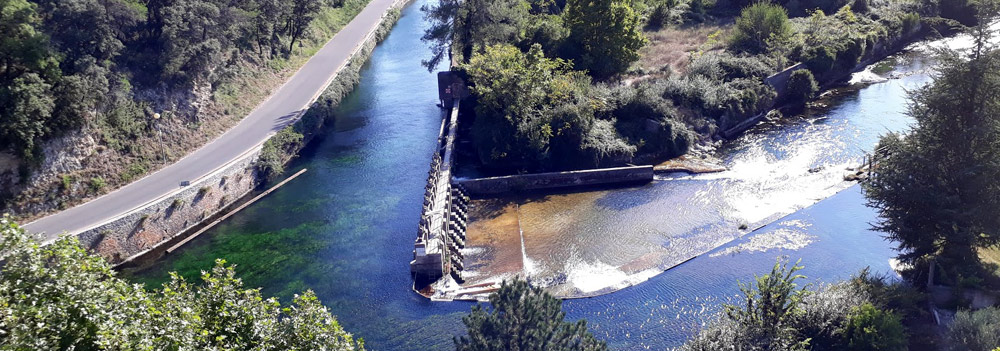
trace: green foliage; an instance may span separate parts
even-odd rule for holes
[[[986,351],[995,350],[996,345],[1000,345],[1000,333],[996,333],[1000,328],[1000,308],[995,307],[992,307],[974,311],[963,310],[956,313],[953,323],[948,327],[947,338],[951,346],[951,350],[976,351]]]
[[[786,96],[790,101],[799,102],[803,102],[807,101],[815,96],[819,89],[818,85],[811,71],[803,69],[793,71],[787,82],[787,91]]]
[[[615,121],[615,127],[624,137],[629,144],[638,146],[637,151],[663,159],[668,159],[682,155],[688,151],[692,139],[689,135],[686,127],[678,121],[677,113],[671,101],[664,99],[658,88],[649,84],[641,84],[635,87],[626,87],[615,90],[613,98],[608,100],[609,106],[607,108],[609,116],[601,119]]]
[[[745,301],[745,306],[727,306],[725,312],[681,348],[687,351],[734,350],[775,351],[798,350],[906,350],[906,333],[899,316],[889,310],[900,301],[909,306],[909,302],[898,298],[908,296],[911,288],[898,284],[888,284],[884,278],[871,276],[866,269],[850,280],[808,291],[804,288],[798,289],[795,282],[800,276],[794,274],[800,266],[788,267],[779,263],[770,274],[757,278],[756,286],[741,285]],[[923,310],[924,303],[910,306]]]
[[[891,312],[881,310],[868,303],[855,308],[842,332],[847,340],[846,349],[861,351],[902,351],[907,350],[907,337],[903,326],[898,316]]]
[[[226,267],[224,261],[217,261],[215,267],[201,275],[202,284],[193,284],[175,275],[157,291],[147,292],[139,285],[132,285],[119,278],[104,259],[87,254],[75,237],[65,236],[43,247],[5,216],[0,221],[0,250],[6,254],[0,277],[0,331],[4,336],[0,341],[0,347],[7,349],[117,349],[126,350],[231,349],[292,350],[362,350],[363,342],[346,333],[325,307],[321,305],[311,291],[295,297],[290,306],[282,307],[275,298],[264,299],[257,289],[245,289],[231,267]]]
[[[738,324],[743,326],[762,339],[765,344],[785,337],[788,322],[797,310],[803,298],[807,293],[804,287],[800,289],[795,281],[806,277],[795,273],[804,268],[796,263],[789,268],[787,262],[783,263],[779,261],[773,267],[771,272],[762,276],[756,276],[753,284],[738,283],[744,299],[742,306],[726,305],[725,310],[727,316]]]
[[[472,312],[462,319],[468,330],[468,335],[454,339],[457,351],[530,351],[553,350],[567,351],[571,350],[586,351],[608,350],[605,343],[596,339],[587,329],[586,321],[582,320],[575,323],[564,321],[565,313],[561,311],[561,301],[550,295],[540,288],[530,286],[527,282],[517,280],[504,283],[498,291],[490,295],[491,310],[479,305],[473,307]]]
[[[731,50],[753,54],[766,53],[774,46],[781,45],[792,35],[792,29],[786,10],[779,5],[767,2],[758,2],[743,9],[736,22],[729,44]]]
[[[433,56],[424,62],[425,67],[432,70],[446,58],[451,58],[453,52],[459,55],[459,63],[468,63],[474,54],[483,52],[489,46],[499,44],[513,44],[522,40],[528,17],[529,4],[521,0],[470,0],[466,1],[450,0],[442,0],[437,5],[422,8],[432,23],[423,36],[424,41],[431,43]]]
[[[679,5],[679,0],[661,0],[655,2],[652,6],[653,8],[648,17],[646,25],[652,29],[659,29],[673,21],[672,11]]]
[[[1000,166],[995,156],[1000,150],[1000,74],[1000,52],[986,45],[985,37],[980,36],[971,56],[944,50],[938,59],[941,63],[933,82],[911,93],[909,113],[917,123],[908,135],[889,134],[883,137],[876,150],[878,164],[869,182],[862,183],[870,206],[878,211],[881,219],[875,228],[900,245],[900,261],[918,268],[912,278],[926,280],[921,276],[933,259],[942,272],[936,276],[939,282],[958,284],[961,277],[982,279],[993,275],[982,267],[976,249],[1000,244],[1000,217],[995,215],[1000,209],[1000,189],[995,186],[1000,173]]]
[[[474,56],[465,69],[473,86],[472,91],[477,100],[475,121],[473,126],[475,141],[480,157],[484,162],[511,167],[525,167],[534,165],[544,157],[552,132],[550,110],[555,106],[576,101],[583,98],[589,80],[579,72],[570,71],[569,62],[559,59],[548,59],[542,54],[540,46],[536,45],[526,54],[509,44],[487,47],[485,52]]]
[[[564,15],[566,25],[570,31],[567,46],[567,57],[573,60],[577,69],[585,70],[595,78],[602,79],[625,72],[632,63],[639,59],[639,50],[648,42],[641,30],[641,19],[638,13],[633,9],[629,0],[567,0],[566,11]]]
[[[297,133],[291,125],[283,129],[267,140],[262,147],[255,166],[259,172],[264,175],[265,179],[274,180],[284,172],[284,165],[294,152],[298,150],[302,145],[304,135]]]
[[[836,53],[831,48],[823,46],[825,47],[812,47],[806,50],[803,55],[803,61],[812,73],[821,76],[832,69],[836,60]]]
[[[106,182],[103,177],[95,177],[91,178],[89,184],[90,191],[96,193],[100,191],[105,187],[106,183]]]

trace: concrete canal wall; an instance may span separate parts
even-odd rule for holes
[[[256,166],[263,142],[208,175],[181,186],[175,191],[92,228],[86,230],[76,235],[83,246],[104,257],[116,265],[130,261],[185,235],[204,221],[225,210],[248,195],[266,181]],[[398,0],[382,17],[380,22],[354,50],[348,63],[339,69],[329,85],[321,94],[317,94],[316,100],[309,109],[292,118],[293,128],[302,131],[306,141],[317,132],[325,120],[332,116],[331,112],[359,81],[359,72],[376,46],[388,33],[400,16],[400,9],[408,4],[411,0]],[[290,160],[306,142],[285,155],[285,161]]]
[[[498,177],[455,180],[456,184],[461,185],[470,196],[488,196],[520,191],[550,189],[584,186],[637,183],[651,182],[654,178],[654,167],[650,165],[634,166],[546,173],[515,175]]]

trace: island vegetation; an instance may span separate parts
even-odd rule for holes
[[[474,116],[470,136],[475,147],[476,161],[486,169],[513,172],[575,169],[631,163],[663,161],[723,138],[728,130],[784,104],[800,105],[811,98],[824,86],[846,76],[864,59],[878,58],[931,29],[976,23],[966,13],[949,10],[954,6],[969,7],[962,1],[945,3],[913,1],[827,0],[769,2],[648,0],[557,1],[545,0],[446,0],[424,9],[432,25],[423,36],[434,52],[428,67],[449,59],[454,69],[467,77],[473,98],[466,102]],[[684,52],[685,60],[657,65],[650,62],[665,62],[654,57],[672,43],[657,39],[666,29],[679,36],[688,31],[698,34],[707,23],[721,28],[699,39],[703,43]],[[799,62],[803,65],[778,87],[764,79]]]

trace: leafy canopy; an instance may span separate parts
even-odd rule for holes
[[[639,50],[648,42],[641,30],[641,16],[632,6],[632,0],[568,0],[564,16],[566,25],[570,31],[567,47],[568,54],[566,57],[574,60],[577,69],[585,70],[598,79],[603,79],[626,71],[632,63],[639,59]]]
[[[737,19],[733,33],[730,39],[730,48],[738,52],[753,54],[768,53],[773,46],[790,39],[792,33],[792,28],[786,11],[782,6],[768,2],[758,2],[743,9]]]
[[[540,288],[530,286],[526,281],[517,280],[510,282],[504,282],[501,288],[490,296],[491,311],[479,305],[475,306],[470,314],[462,318],[468,330],[468,335],[455,339],[456,351],[599,351],[607,350],[605,343],[596,339],[587,329],[586,321],[582,320],[575,323],[564,321],[565,313],[561,311],[561,301],[550,295]]]
[[[522,166],[534,164],[546,154],[553,132],[550,122],[552,118],[551,110],[558,105],[584,98],[584,92],[590,80],[582,73],[570,70],[570,63],[561,59],[552,59],[544,57],[540,46],[535,44],[527,54],[510,45],[494,45],[486,48],[485,52],[477,55],[464,67],[473,86],[472,91],[477,100],[475,121],[473,126],[476,145],[481,158],[499,164]]]

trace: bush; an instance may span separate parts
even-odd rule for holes
[[[824,47],[813,47],[806,49],[803,55],[803,61],[815,75],[823,75],[831,70],[836,60],[836,53],[828,47],[822,46]]]
[[[787,82],[786,93],[787,100],[793,102],[803,102],[814,97],[819,89],[818,85],[813,75],[809,70],[801,69],[792,72]]]
[[[90,181],[89,186],[91,191],[96,193],[97,192],[98,192],[106,186],[106,184],[105,180],[101,177],[94,177],[90,179]]]
[[[973,312],[967,311],[959,311],[955,316],[955,318],[947,333],[947,337],[952,347],[951,349],[957,351],[961,350],[966,351],[989,351],[1000,345],[1000,314],[1000,308],[992,307]]]
[[[766,60],[764,56],[736,56],[726,52],[711,52],[699,56],[691,62],[688,68],[688,75],[699,75],[707,78],[719,80],[730,80],[742,78],[763,78],[775,73],[772,64]]]
[[[293,129],[293,126],[288,126],[267,140],[262,147],[255,166],[265,179],[270,180],[274,179],[284,172],[284,165],[290,154],[301,146],[304,136]]]
[[[908,34],[919,25],[921,20],[920,15],[914,12],[908,12],[902,16],[902,30],[904,34]]]
[[[243,350],[251,349],[294,350],[363,350],[363,343],[345,331],[311,291],[295,296],[291,305],[283,308],[276,298],[264,298],[258,289],[246,289],[233,270],[220,259],[212,270],[202,272],[203,285],[186,281],[175,274],[160,289],[149,291],[121,279],[105,260],[87,253],[75,236],[64,236],[43,247],[6,216],[0,220],[0,251],[5,254],[0,277],[0,348],[16,350]]]
[[[767,2],[758,2],[744,9],[736,20],[736,24],[730,42],[730,48],[735,51],[756,54],[769,52],[770,48],[787,40],[792,34],[792,29],[786,10],[779,5]]]
[[[854,38],[848,42],[840,52],[836,55],[838,64],[845,69],[851,69],[859,63],[865,52],[866,46],[865,40],[861,38]]]
[[[846,325],[843,329],[843,333],[846,343],[846,349],[858,351],[900,351],[907,350],[907,337],[899,316],[892,312],[878,309],[868,302],[859,307],[855,307]]]

